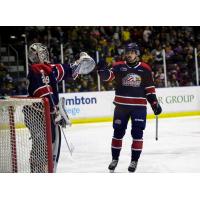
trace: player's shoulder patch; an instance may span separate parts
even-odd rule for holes
[[[140,66],[150,71],[152,71],[151,67],[147,64],[147,63],[141,62]]]
[[[114,62],[112,65],[112,67],[115,67],[119,65],[124,65],[126,63],[123,61],[116,61],[118,62]]]

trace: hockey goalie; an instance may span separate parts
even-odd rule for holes
[[[81,74],[87,74],[91,72],[95,67],[95,62],[87,53],[83,52],[80,53],[80,58],[71,64],[51,64],[48,50],[46,46],[40,43],[35,43],[29,46],[29,68],[28,81],[29,79],[28,93],[30,97],[48,97],[50,104],[51,121],[52,141],[52,148],[53,154],[54,172],[56,172],[57,164],[59,159],[61,142],[61,133],[60,126],[66,127],[65,126],[70,124],[70,121],[63,107],[64,106],[59,106],[59,98],[58,83],[69,78],[73,78],[74,80]],[[40,162],[37,155],[39,153],[37,148],[38,144],[44,141],[39,134],[36,138],[37,132],[32,128],[34,123],[37,123],[37,120],[44,120],[40,118],[28,124],[29,115],[28,114],[30,109],[34,109],[34,104],[32,107],[28,106],[24,107],[25,124],[29,129],[31,134],[32,142],[32,148],[31,152],[30,159],[31,172],[44,172],[46,166],[43,166],[43,168],[38,169],[38,164],[36,164]]]

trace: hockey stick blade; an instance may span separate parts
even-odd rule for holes
[[[68,140],[64,132],[63,128],[59,125],[60,129],[61,130],[65,140],[66,144],[71,156],[72,156],[72,154],[75,148],[74,149],[74,145],[70,142]]]

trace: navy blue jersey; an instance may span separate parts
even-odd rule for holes
[[[65,64],[32,64],[29,69],[28,79],[29,81],[28,92],[30,97],[48,97],[50,102],[51,107],[51,111],[53,109],[53,105],[57,105],[59,100],[58,93],[59,95],[58,87],[58,83],[64,79],[69,78],[67,77],[72,77],[72,71],[69,65]]]
[[[158,101],[157,100],[155,92],[155,87],[153,81],[151,70],[151,68],[146,63],[140,62],[136,65],[135,66],[131,66],[127,65],[124,61],[119,63],[115,64],[111,69],[105,68],[100,69],[98,72],[101,78],[101,80],[106,81],[110,81],[115,80],[115,95],[114,104],[120,105],[133,106],[141,106],[146,107],[147,103],[148,100],[151,105],[154,101]]]

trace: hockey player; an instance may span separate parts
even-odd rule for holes
[[[47,47],[40,43],[35,43],[29,46],[29,58],[30,64],[28,78],[29,82],[28,91],[30,97],[47,97],[50,103],[51,121],[52,138],[53,154],[54,167],[54,171],[56,171],[56,167],[58,162],[60,152],[61,136],[60,125],[65,126],[70,124],[69,118],[64,110],[58,106],[59,102],[58,89],[58,83],[64,79],[71,78],[76,79],[79,73],[80,68],[80,59],[73,64],[51,64],[49,60],[49,53]],[[35,137],[32,137],[32,147],[30,160],[31,168],[31,172],[39,171],[35,168],[37,161],[37,145],[41,140]],[[35,134],[33,127],[31,130],[31,124],[26,124],[30,130],[31,134]],[[82,52],[81,56],[82,55],[89,57],[86,53]],[[25,122],[27,117],[29,117],[25,115]],[[43,173],[43,168],[42,170],[38,170]],[[24,109],[30,109],[29,107]]]
[[[114,103],[116,106],[114,112],[113,124],[114,132],[112,140],[111,148],[112,156],[112,161],[108,167],[111,172],[113,172],[117,166],[122,146],[122,141],[126,131],[129,118],[131,119],[132,125],[131,133],[132,137],[131,154],[131,161],[127,171],[131,172],[135,172],[138,162],[143,146],[143,131],[146,125],[146,120],[147,108],[146,110],[147,101],[149,102],[152,108],[155,115],[159,115],[162,111],[161,107],[158,102],[155,91],[155,87],[153,81],[150,66],[145,63],[139,61],[140,51],[138,45],[135,43],[129,43],[125,48],[125,61],[117,63],[109,70],[102,61],[98,65],[98,71],[100,78],[104,81],[111,81],[115,80],[115,94]]]

